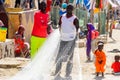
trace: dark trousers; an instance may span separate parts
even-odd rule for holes
[[[15,8],[19,7],[17,6],[20,5],[20,0],[16,0],[15,3]]]

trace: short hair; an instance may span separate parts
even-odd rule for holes
[[[23,25],[20,25],[18,29],[18,31],[23,30],[24,32],[25,29]]]
[[[119,55],[115,55],[114,59],[117,61],[120,59],[120,56]]]
[[[74,8],[74,7],[70,2],[67,7],[67,9],[69,9],[73,10]]]
[[[46,7],[46,3],[43,1],[40,3],[39,1],[39,10],[40,10],[44,7]]]

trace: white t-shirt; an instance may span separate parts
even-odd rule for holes
[[[61,23],[62,21],[61,26],[61,40],[66,41],[70,41],[75,39],[76,35],[76,28],[74,24],[73,25],[74,20],[76,17],[74,14],[72,17],[68,18],[67,19],[66,14],[64,14],[63,16],[62,14]]]

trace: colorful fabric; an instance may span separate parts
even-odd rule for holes
[[[59,14],[61,16],[66,13],[66,10],[64,10],[60,9]]]
[[[91,0],[84,0],[84,5],[89,12],[90,9],[90,4],[91,6],[90,1]]]
[[[114,72],[117,73],[115,72],[120,72],[120,62],[114,62],[111,67],[113,69],[113,73]]]
[[[16,54],[20,54],[22,50],[24,47],[24,41],[20,38],[15,38],[15,52]]]
[[[35,57],[36,53],[38,50],[39,49],[40,49],[42,45],[43,45],[46,40],[46,38],[42,38],[34,36],[32,36],[31,39],[31,53],[30,54],[32,59]]]
[[[23,53],[25,52],[23,51],[28,49],[28,45],[27,47],[24,40],[25,39],[24,35],[20,34],[17,32],[16,32],[15,36],[14,40],[15,38],[15,56],[18,57],[19,57],[24,54],[21,53]]]
[[[94,8],[94,14],[101,12],[100,11],[100,9],[98,8]]]
[[[51,10],[51,8],[52,0],[47,0],[47,3],[46,12],[50,12]]]
[[[34,16],[34,24],[32,32],[33,37],[34,36],[46,38],[48,36],[47,31],[47,26],[48,28],[47,22],[48,24],[49,15],[47,14],[45,14],[39,11],[37,11]]]
[[[100,0],[99,8],[101,8],[102,10],[103,6],[103,2],[104,1]]]
[[[99,32],[96,30],[92,30],[91,37],[92,35],[92,40],[96,39],[99,35]]]
[[[104,52],[102,51],[96,50],[94,54],[96,58],[95,61],[96,72],[104,72],[105,71],[104,67],[106,63],[106,56]]]
[[[96,8],[98,8],[102,9],[103,7],[103,0],[96,0]]]

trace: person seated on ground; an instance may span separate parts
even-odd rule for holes
[[[113,74],[120,74],[120,64],[119,59],[120,61],[120,56],[119,55],[115,55],[114,60],[115,58],[115,62],[112,63],[111,67],[113,70]]]
[[[67,3],[62,3],[62,6],[59,12],[60,17],[61,16],[66,13]]]
[[[106,56],[104,52],[103,53],[103,49],[104,43],[100,41],[98,43],[98,48],[94,53],[96,59],[95,60],[96,73],[96,77],[99,76],[99,73],[102,73],[102,77],[104,77],[104,71],[105,71],[104,67],[106,63]]]
[[[17,32],[16,32],[14,37],[15,41],[15,57],[28,57],[29,55],[29,44],[26,42],[25,41],[24,32],[25,30],[23,25],[20,25]]]

